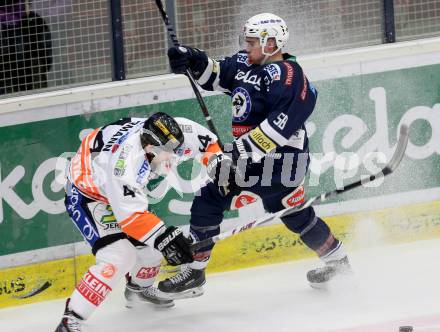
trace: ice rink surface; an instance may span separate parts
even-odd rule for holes
[[[412,325],[415,332],[440,331],[440,240],[429,240],[400,245],[386,246],[351,252],[351,261],[356,273],[353,280],[342,280],[327,290],[317,290],[310,288],[305,278],[306,272],[321,263],[317,259],[313,259],[266,266],[232,272],[209,275],[204,296],[194,299],[176,301],[175,307],[168,309],[157,309],[149,305],[130,310],[124,307],[122,283],[84,326],[84,332],[139,332],[143,331],[164,332],[241,332],[245,331],[333,332],[398,332],[401,325]],[[63,299],[0,310],[0,332],[53,332],[61,317],[64,305]]]

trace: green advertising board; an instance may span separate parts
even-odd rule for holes
[[[310,149],[313,154],[311,170],[305,184],[309,195],[315,195],[371,173],[365,158],[367,152],[382,151],[384,155],[375,155],[371,161],[373,166],[382,165],[386,157],[390,156],[396,143],[399,123],[410,124],[410,142],[406,157],[397,171],[380,186],[363,188],[338,197],[338,201],[345,202],[355,199],[435,188],[440,186],[440,73],[440,64],[420,67],[313,82],[319,91],[318,104],[307,125],[310,138]],[[80,237],[64,210],[62,185],[55,181],[55,165],[58,157],[66,152],[74,152],[78,148],[83,130],[101,126],[118,118],[128,116],[145,117],[154,112],[163,111],[175,116],[183,116],[205,124],[196,100],[181,100],[172,102],[110,110],[103,112],[52,119],[4,127],[0,128],[0,242],[0,256],[81,241]],[[169,224],[187,224],[188,215],[177,211],[172,205],[180,202],[188,212],[193,195],[191,192],[181,192],[171,189],[161,201],[151,206],[153,210]],[[207,105],[223,141],[230,141],[230,106],[228,97],[215,95],[206,98]],[[190,165],[180,167],[179,176],[188,181],[190,176]],[[352,161],[356,167],[356,157],[361,166],[345,171],[342,166]],[[343,152],[357,153],[352,155]]]

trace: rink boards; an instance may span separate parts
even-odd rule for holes
[[[354,151],[361,157],[374,150],[382,152],[385,158],[392,154],[400,123],[409,123],[411,131],[408,150],[400,168],[379,187],[365,188],[348,193],[324,206],[318,206],[319,215],[324,216],[334,231],[348,246],[357,247],[371,244],[368,240],[402,242],[438,236],[440,185],[438,166],[440,162],[440,96],[440,40],[433,39],[305,57],[298,59],[319,91],[318,106],[307,124],[312,154],[310,173],[306,180],[307,196],[315,195],[341,184],[341,178],[347,183],[369,173],[364,164],[354,172],[333,167],[342,160],[337,157],[345,151]],[[20,304],[67,296],[92,260],[86,247],[78,243],[81,239],[64,212],[63,185],[55,176],[59,156],[67,152],[73,153],[88,130],[125,116],[144,116],[159,111],[190,118],[203,124],[203,118],[186,79],[169,75],[72,89],[25,97],[0,100],[0,268],[0,307]],[[210,271],[221,271],[312,256],[294,234],[289,233],[280,225],[272,225],[231,238],[217,246]],[[202,183],[201,173],[190,174],[191,167],[187,165],[181,168],[178,175],[179,183],[172,183],[167,195],[152,205],[152,209],[169,224],[186,225],[193,194]],[[229,112],[229,98],[210,93],[204,93],[208,107],[224,141],[231,140]],[[253,216],[241,211],[227,213],[225,224],[244,222]],[[361,236],[355,232],[363,227],[368,236]],[[368,209],[373,216],[357,214]]]
[[[336,216],[324,218],[339,239],[343,241],[349,252],[353,250],[390,243],[401,243],[440,237],[440,201],[397,208],[389,208],[378,211]],[[90,255],[81,255],[74,258],[65,259],[1,270],[0,307],[19,305],[52,299],[68,297],[83,274],[94,261],[94,257]],[[216,245],[212,259],[208,269],[208,273],[225,271],[306,258],[314,257],[314,253],[305,247],[298,237],[289,231],[281,224],[276,224],[247,231],[221,242]]]

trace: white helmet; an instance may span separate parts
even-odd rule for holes
[[[247,20],[243,28],[244,37],[248,37],[259,38],[262,49],[264,54],[268,56],[272,56],[273,55],[284,47],[288,41],[289,35],[288,29],[286,24],[284,20],[278,16],[270,13],[264,13],[253,16]],[[274,38],[276,42],[278,49],[270,54],[264,53],[264,48],[266,45],[269,38]]]

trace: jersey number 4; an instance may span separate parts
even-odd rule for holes
[[[205,152],[212,139],[210,136],[206,135],[198,135],[198,138],[202,146],[202,148],[199,148],[200,153],[201,152]]]
[[[135,193],[129,186],[125,185],[123,187],[124,193],[123,191],[124,196],[128,196],[135,197]]]

